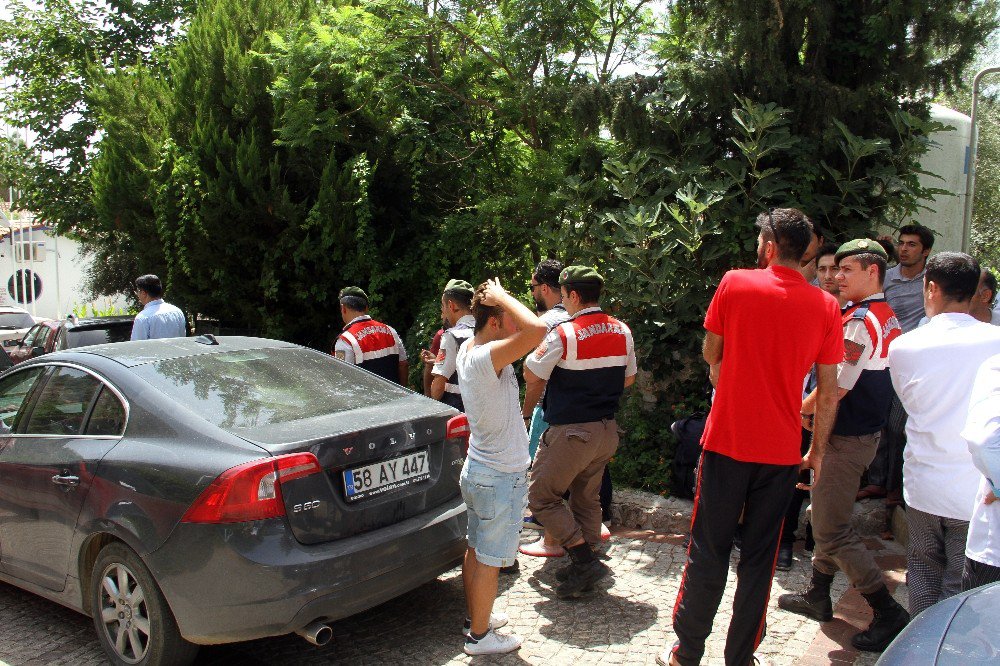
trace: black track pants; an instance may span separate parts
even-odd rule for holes
[[[764,636],[765,617],[783,521],[797,477],[798,465],[785,466],[741,462],[711,451],[703,453],[699,472],[687,562],[674,610],[673,624],[679,643],[675,656],[685,666],[699,663],[725,588],[733,539],[740,517],[743,512],[742,540],[732,618],[725,647],[726,666],[748,666],[752,661],[753,653]]]

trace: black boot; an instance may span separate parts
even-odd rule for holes
[[[834,576],[822,573],[813,567],[811,587],[806,592],[799,594],[786,594],[779,597],[778,603],[779,607],[785,610],[812,618],[821,622],[827,622],[833,619],[832,604],[830,596],[830,587]]]
[[[779,571],[788,571],[791,569],[793,562],[793,544],[784,542],[779,545],[779,549],[775,568]]]
[[[609,574],[610,570],[603,562],[599,561],[588,543],[583,543],[566,549],[572,561],[565,580],[556,589],[557,595],[561,598],[574,598],[584,596],[593,590],[593,584]]]
[[[902,630],[906,626],[910,619],[908,612],[892,598],[887,588],[883,585],[873,593],[863,595],[866,600],[873,610],[874,618],[868,629],[855,635],[852,639],[852,645],[859,650],[873,652],[882,652]]]

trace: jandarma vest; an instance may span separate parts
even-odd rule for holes
[[[624,387],[629,349],[632,345],[631,330],[623,323],[601,311],[581,315],[556,327],[563,346],[562,357],[553,370],[547,383],[543,403],[543,420],[552,425],[591,422],[614,418]]]
[[[445,391],[442,396],[441,401],[464,412],[464,405],[461,394],[457,369],[450,376],[446,378]],[[474,333],[474,327],[464,322],[460,322],[446,331],[442,336],[450,336],[455,340],[454,349],[457,351],[465,341],[472,337]]]
[[[846,309],[842,316],[842,323],[845,327],[853,320],[862,320],[871,344],[862,352],[848,347],[844,360],[849,363],[864,363],[864,368],[854,386],[840,402],[833,430],[834,434],[846,436],[860,436],[879,432],[885,424],[893,391],[889,374],[888,351],[891,342],[901,335],[901,330],[894,312],[884,299],[863,301]]]
[[[340,339],[350,345],[353,351],[356,364],[362,368],[398,384],[400,353],[390,327],[371,318],[357,321],[345,327]]]

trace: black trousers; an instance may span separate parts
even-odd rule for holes
[[[764,636],[766,612],[783,521],[797,477],[798,465],[785,466],[741,462],[715,452],[704,452],[700,465],[687,561],[673,615],[673,625],[679,644],[674,654],[684,666],[699,664],[725,588],[734,533],[743,512],[742,538],[732,619],[727,635],[725,658],[726,666],[748,666],[752,661],[754,651]]]
[[[968,591],[972,589],[997,582],[1000,582],[1000,567],[994,566],[966,558],[964,568],[962,582],[962,591]]]
[[[801,509],[804,502],[809,496],[809,491],[794,489],[792,494],[792,498],[785,516],[781,537],[781,542],[785,544],[794,544],[795,540],[795,531],[798,527]],[[811,444],[811,432],[803,429],[800,449],[803,456],[807,453]]]

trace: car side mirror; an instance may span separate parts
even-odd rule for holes
[[[36,346],[32,348],[32,357],[35,357],[43,355],[46,353],[44,346]]]
[[[2,342],[3,347],[15,347],[19,345],[21,341],[16,339],[9,339]]]

